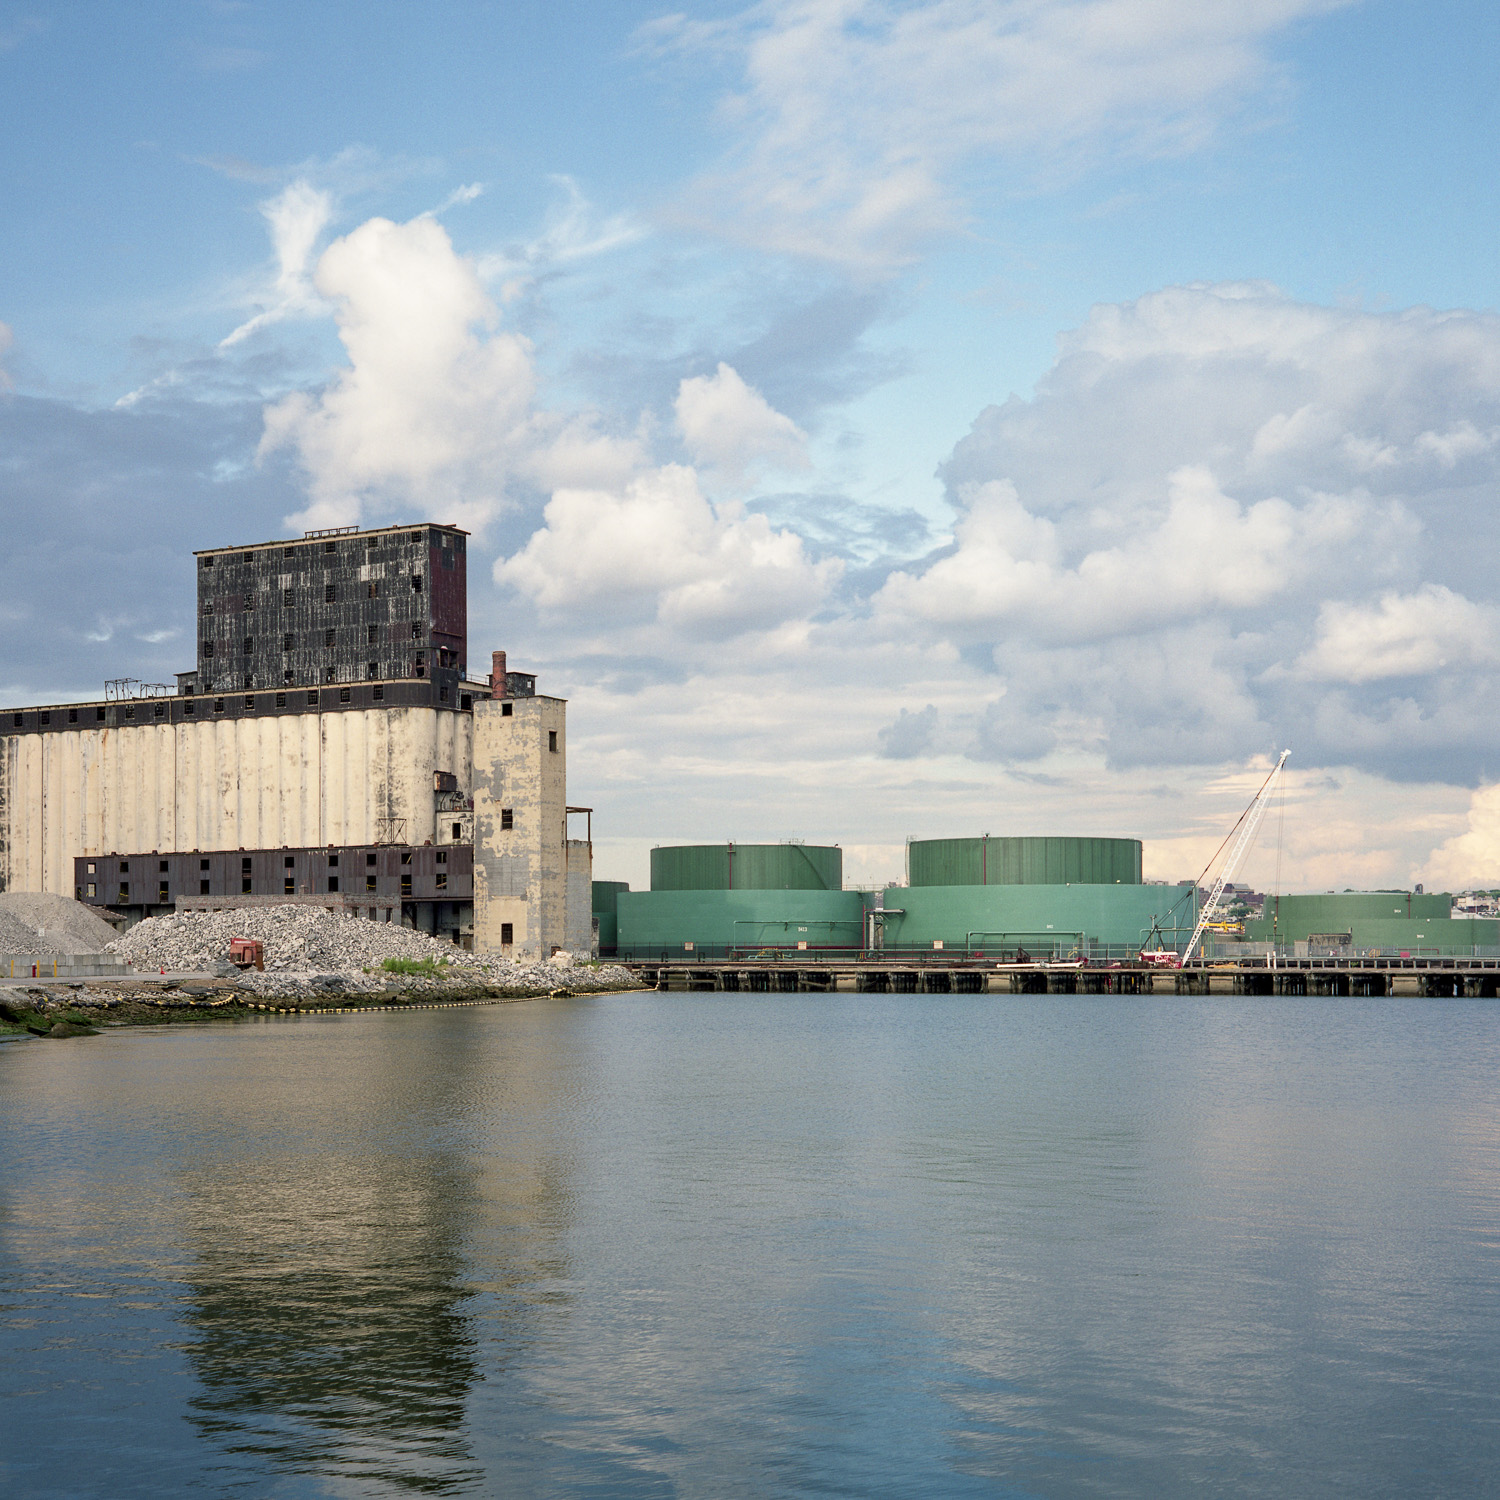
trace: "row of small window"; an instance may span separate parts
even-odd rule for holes
[[[116,904],[130,904],[130,884],[122,880],[117,887]],[[164,904],[172,899],[168,883],[163,881],[158,884],[157,901]],[[448,890],[447,871],[437,871],[433,885],[437,891]],[[404,873],[400,879],[400,895],[412,895],[412,876]],[[334,894],[340,893],[340,877],[328,876],[326,885],[327,893]],[[295,878],[287,877],[283,883],[283,895],[297,895]],[[366,877],[365,894],[377,894],[377,878],[372,875]],[[210,880],[202,879],[199,883],[199,896],[212,895]],[[241,881],[241,894],[252,894],[253,881],[246,875]],[[88,898],[98,898],[97,882],[88,882],[84,888]]]
[[[337,554],[340,544],[336,541],[324,541],[319,548],[288,546],[281,548],[281,554],[284,559],[292,559],[300,551],[319,551],[323,554]],[[385,542],[399,542],[400,538],[389,533],[367,537],[362,545],[366,551],[374,550]],[[236,559],[233,554],[211,554],[200,557],[200,565],[205,568],[215,567],[216,556],[223,556],[226,562],[232,564]],[[244,565],[252,565],[256,558],[256,551],[241,553],[237,560]],[[421,545],[424,540],[424,532],[418,531],[409,533],[408,541],[414,545]],[[459,549],[463,549],[463,539],[454,537],[450,543]]]
[[[367,644],[380,644],[382,627],[378,625],[370,625],[367,629]],[[334,648],[337,642],[337,630],[329,627],[324,633],[324,648]],[[288,653],[296,649],[296,638],[288,633],[282,637],[281,651]],[[205,638],[202,642],[202,655],[211,659],[215,654],[216,642]],[[253,654],[255,649],[255,637],[248,636],[243,638],[242,654]],[[422,624],[415,621],[411,623],[412,639],[422,639]],[[418,663],[423,663],[425,652],[417,656]]]
[[[215,600],[207,599],[202,602],[201,613],[206,616],[235,612],[252,613],[258,608],[257,600],[253,597],[240,600],[231,606],[228,600],[219,601],[217,606]],[[295,590],[288,588],[281,591],[282,606],[288,608],[296,607],[298,603]],[[381,580],[373,580],[366,584],[364,597],[373,599],[381,596]],[[337,584],[330,583],[325,585],[323,603],[336,603],[339,596]],[[421,593],[423,589],[423,575],[414,572],[410,579],[412,592]]]

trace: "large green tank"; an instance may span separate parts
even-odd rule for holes
[[[842,891],[842,850],[836,847],[781,843],[777,844],[736,844],[657,847],[651,851],[651,891],[793,890]]]
[[[1142,883],[1142,845],[1139,840],[1118,838],[1046,837],[980,837],[912,841],[908,846],[908,882],[911,887],[1009,885],[1138,885]]]

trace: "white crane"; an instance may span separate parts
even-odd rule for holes
[[[1216,916],[1223,891],[1252,845],[1261,821],[1270,802],[1271,793],[1291,753],[1289,749],[1284,751],[1231,834],[1234,842],[1208,898],[1201,909],[1196,927],[1179,961],[1183,965],[1187,964],[1207,925]]]

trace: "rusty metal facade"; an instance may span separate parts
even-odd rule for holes
[[[426,524],[365,531],[351,529],[241,547],[197,552],[197,670],[179,675],[180,692],[222,694],[386,680],[426,680],[453,694],[467,672],[466,533],[455,527]]]

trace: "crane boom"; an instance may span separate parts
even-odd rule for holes
[[[1283,752],[1241,820],[1238,835],[1222,867],[1209,896],[1200,911],[1198,922],[1180,960],[1183,965],[1188,962],[1206,927],[1215,919],[1224,889],[1250,848],[1270,800],[1270,795],[1291,752],[1287,749]]]

